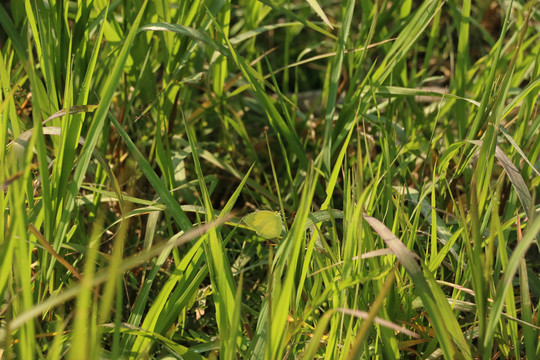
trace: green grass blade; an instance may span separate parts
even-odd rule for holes
[[[532,243],[535,239],[540,231],[540,217],[537,217],[530,221],[527,232],[521,241],[517,245],[514,250],[504,271],[502,280],[501,280],[497,289],[492,308],[490,312],[486,330],[486,336],[483,341],[484,349],[484,355],[491,352],[491,346],[493,341],[493,337],[497,326],[498,326],[504,303],[506,299],[506,295],[512,285],[512,281],[522,259]]]
[[[457,322],[442,292],[437,286],[430,286],[417,262],[418,256],[407,249],[393,233],[378,220],[364,214],[364,218],[368,223],[382,238],[408,272],[411,277],[416,289],[418,295],[422,300],[437,332],[437,338],[447,359],[456,357],[456,351],[467,358],[472,358],[470,350]],[[457,349],[453,346],[455,342]]]
[[[336,55],[332,62],[329,70],[328,83],[324,85],[328,92],[323,95],[326,99],[325,126],[324,138],[325,150],[323,157],[325,166],[329,172],[331,168],[331,155],[333,134],[332,132],[334,120],[333,117],[335,111],[338,92],[339,81],[342,70],[342,65],[347,44],[354,11],[355,0],[348,0],[343,6],[342,10],[343,18],[343,23],[338,38],[336,48]]]

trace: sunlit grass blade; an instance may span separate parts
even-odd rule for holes
[[[273,0],[261,0],[262,3],[276,10],[281,12],[290,17],[300,22],[306,26],[326,36],[331,38],[336,39],[335,35],[332,34],[317,25],[294,13]]]
[[[60,216],[58,228],[55,235],[53,246],[58,249],[66,234],[74,205],[77,192],[80,187],[89,165],[93,150],[97,143],[111,104],[114,93],[119,81],[129,53],[129,51],[135,36],[147,2],[145,1],[141,7],[140,11],[133,23],[113,69],[103,89],[101,101],[96,110],[93,120],[86,136],[86,142],[81,151],[78,164],[73,175],[73,180],[70,185],[68,194],[64,203],[64,208]],[[48,268],[48,273],[52,272],[52,268]]]
[[[320,6],[318,2],[315,0],[306,0],[312,8],[317,14],[324,22],[324,23],[332,29],[333,29],[333,27],[323,10]]]
[[[342,65],[347,44],[354,11],[355,0],[347,0],[342,6],[343,20],[336,46],[336,55],[330,63],[329,73],[327,77],[327,83],[324,85],[327,91],[323,94],[326,103],[324,135],[324,139],[325,149],[323,155],[323,161],[327,172],[331,171],[332,150],[333,128],[334,121],[333,116],[336,109],[336,104],[338,93],[339,80],[341,75]]]
[[[397,63],[401,61],[407,52],[415,43],[418,38],[429,24],[437,12],[441,9],[443,2],[434,0],[424,2],[416,11],[409,21],[407,26],[402,30],[384,59],[379,65],[378,68],[373,75],[373,83],[380,86],[392,72],[397,64]]]
[[[229,56],[229,51],[224,47],[216,42],[203,32],[189,27],[177,24],[161,23],[157,23],[153,24],[149,24],[141,27],[138,31],[167,31],[186,36],[198,41],[200,41],[218,51],[225,56]]]
[[[533,210],[532,197],[522,176],[520,172],[500,147],[497,146],[495,150],[495,156],[499,161],[501,165],[505,171],[517,194],[523,208],[529,217],[533,217]],[[476,141],[468,141],[471,143],[481,146],[483,143],[483,141],[478,140]]]
[[[204,243],[206,262],[208,264],[210,277],[214,290],[214,299],[216,306],[216,319],[218,328],[221,334],[225,334],[238,331],[231,328],[236,307],[234,297],[236,286],[231,271],[231,267],[225,253],[223,243],[221,237],[216,230],[211,230],[207,240]],[[209,193],[205,183],[200,161],[195,142],[196,140],[192,131],[188,124],[186,124],[186,131],[190,144],[196,173],[199,180],[199,187],[202,194],[202,201],[205,208],[205,214],[207,221],[213,220],[214,215]],[[226,346],[224,341],[223,346]]]
[[[203,225],[201,225],[186,232],[173,237],[168,241],[160,243],[147,250],[124,259],[118,271],[125,272],[161,254],[166,250],[170,251],[173,247],[180,246],[200,237],[206,236],[205,233],[211,228],[216,227],[224,223],[229,217],[223,217]],[[40,303],[35,305],[28,310],[18,316],[13,318],[10,324],[10,329],[15,330],[22,326],[29,321],[53,307],[59,306],[76,296],[80,292],[82,288],[80,284],[75,284],[69,288],[50,297]],[[104,270],[97,272],[92,280],[92,286],[96,286],[105,282],[108,280],[108,272],[106,267]],[[197,241],[201,242],[201,238]]]
[[[456,92],[456,96],[465,98],[467,86],[467,71],[470,60],[469,41],[470,18],[471,14],[471,0],[465,0],[461,8],[459,28],[459,35],[457,47],[456,73],[452,80],[455,82],[454,87]],[[458,135],[458,139],[464,139],[466,129],[468,116],[466,111],[465,104],[458,102],[455,107],[455,113],[454,117],[457,121]]]
[[[171,194],[159,177],[157,176],[152,167],[148,162],[143,154],[138,150],[136,146],[122,127],[114,117],[110,116],[111,121],[122,138],[125,142],[132,155],[139,163],[142,170],[160,197],[162,202],[167,206],[172,216],[181,228],[185,231],[189,230],[192,225],[175,198]]]
[[[378,220],[364,214],[364,218],[368,223],[382,238],[408,272],[411,277],[416,289],[418,295],[422,300],[427,310],[431,317],[431,321],[437,333],[438,340],[446,357],[453,358],[456,356],[456,352],[465,356],[471,358],[470,350],[450,307],[445,299],[444,295],[437,285],[430,286],[418,264],[418,256],[407,249],[395,235]]]
[[[173,355],[186,360],[205,360],[205,357],[187,347],[177,343],[167,337],[155,332],[142,328],[127,324],[123,324],[119,331],[123,334],[128,335],[135,335],[146,338],[149,340],[156,340],[163,344],[170,349]],[[104,324],[100,325],[103,329],[103,333],[107,334],[114,330],[114,324]]]
[[[507,266],[504,270],[503,277],[497,288],[496,295],[494,299],[494,303],[490,312],[486,330],[486,336],[483,341],[484,355],[491,353],[494,333],[499,322],[506,296],[509,289],[512,284],[513,279],[522,259],[532,243],[535,239],[540,231],[540,217],[537,216],[534,220],[530,220],[526,233],[521,241],[516,246],[510,258]]]

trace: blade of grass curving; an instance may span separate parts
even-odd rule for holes
[[[538,88],[537,88],[540,84],[540,78],[538,78],[533,81],[529,83],[526,87],[509,102],[503,110],[502,112],[504,117],[508,116],[509,114],[517,105],[520,102],[530,94],[532,93],[533,94],[538,92]]]
[[[465,101],[478,107],[480,106],[480,103],[472,99],[465,97],[439,91],[437,91],[428,87],[426,88],[407,88],[395,86],[379,86],[377,91],[377,95],[388,96],[428,96],[439,97],[442,99],[448,98],[453,99]],[[370,91],[369,87],[363,92],[367,93]]]
[[[243,32],[229,39],[230,43],[236,46],[242,42],[257,36],[257,35],[277,29],[285,27],[285,28],[299,26],[304,26],[299,22],[284,22],[286,23],[267,24],[269,25],[262,26],[258,28],[246,31]]]
[[[186,36],[195,40],[202,42],[210,47],[215,50],[226,56],[230,56],[229,51],[224,46],[220,44],[215,41],[210,37],[203,32],[189,27],[177,24],[159,23],[154,23],[143,26],[138,30],[139,32],[148,31],[168,31],[173,32],[177,34]]]
[[[328,209],[324,211],[311,212],[309,215],[305,225],[306,230],[314,227],[316,223],[320,223],[334,219],[344,219],[344,212],[336,209]]]
[[[509,134],[507,130],[500,124],[499,129],[510,143],[523,159],[539,177],[540,173],[536,168],[530,161],[523,151],[515,141],[512,136],[513,135]]]
[[[317,14],[323,21],[326,25],[332,29],[334,29],[323,10],[320,6],[316,0],[306,0],[310,6]]]
[[[163,0],[159,0],[155,2],[156,12],[157,18],[162,20],[166,23],[171,23],[171,11],[169,11],[169,4],[167,1]],[[173,35],[171,34],[165,34],[164,39],[164,45],[168,48],[172,48]]]
[[[472,358],[469,348],[457,321],[442,292],[436,285],[430,287],[417,261],[418,255],[407,249],[404,245],[387,227],[374,217],[364,215],[364,218],[368,223],[381,237],[403,265],[411,277],[418,295],[422,300],[430,317],[432,323],[437,333],[437,338],[446,357],[452,360],[456,355],[456,350],[454,347],[454,341],[457,346],[460,353],[468,358]],[[441,296],[445,299],[442,303]]]
[[[83,278],[81,274],[64,258],[57,253],[52,247],[45,237],[39,231],[32,223],[28,225],[29,232],[33,234],[36,238],[41,246],[61,264],[74,276],[79,280],[82,280]]]
[[[299,160],[301,168],[306,169],[307,167],[308,160],[299,138],[295,131],[289,127],[285,121],[281,116],[264,90],[260,83],[262,76],[255,71],[251,66],[247,64],[243,58],[239,56],[234,48],[228,39],[224,37],[227,43],[232,58],[240,69],[256,93],[259,100],[267,113],[268,119],[272,128],[273,128],[285,138],[293,153]],[[212,18],[217,29],[223,35],[223,33],[217,21],[209,14]]]
[[[69,110],[66,110],[65,108],[58,111],[53,114],[43,121],[43,125],[52,120],[63,117],[69,114],[69,115],[73,115],[81,113],[85,113],[94,112],[98,107],[98,105],[74,105],[69,107]]]
[[[327,53],[313,56],[304,60],[300,60],[295,62],[279,68],[273,71],[274,75],[278,73],[291,68],[296,67],[323,59],[336,56],[337,53],[335,51]],[[345,54],[357,52],[364,52],[368,49],[375,48],[384,44],[390,42],[394,41],[396,39],[387,39],[382,41],[364,46],[364,47],[353,49],[349,49],[344,51]],[[268,74],[264,76],[264,80],[265,79],[269,78],[272,74]],[[234,44],[231,38],[231,42],[234,46]]]
[[[532,197],[522,177],[520,172],[504,152],[502,149],[497,146],[495,152],[495,156],[500,162],[503,168],[507,174],[516,192],[525,211],[531,220],[532,219],[534,210],[533,206]]]
[[[389,321],[376,316],[371,316],[374,314],[362,311],[350,309],[339,308],[335,311],[337,311],[364,319],[366,322],[371,321],[388,328],[396,332],[400,332],[408,336],[412,337],[416,339],[421,338],[418,334],[403,327]],[[350,357],[354,359],[358,357],[356,357]]]
[[[166,186],[157,175],[154,171],[152,167],[143,154],[139,151],[137,147],[123,128],[112,114],[110,114],[109,118],[126,144],[131,154],[139,164],[140,167],[150,183],[160,197],[162,202],[166,205],[172,216],[180,227],[185,231],[189,230],[192,225],[190,221],[187,217],[175,198],[171,194]]]
[[[302,17],[297,15],[273,0],[259,0],[264,4],[279,12],[280,12],[292,18],[310,28],[332,39],[337,40],[337,37],[320,27]]]
[[[509,178],[509,179],[517,194],[521,204],[530,220],[533,216],[534,208],[533,209],[532,197],[522,177],[520,172],[500,147],[496,146],[495,153],[495,157],[498,159]],[[468,142],[482,147],[483,141],[481,140],[468,140]],[[540,248],[540,239],[538,245]]]
[[[392,72],[397,64],[407,55],[410,49],[415,43],[436,14],[444,4],[444,1],[436,0],[424,2],[416,11],[414,15],[410,19],[406,27],[402,30],[389,51],[373,75],[372,79],[372,83],[376,85],[381,85]]]

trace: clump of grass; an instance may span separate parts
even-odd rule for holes
[[[0,235],[0,358],[65,358],[331,358],[539,358],[538,333],[540,224],[536,194],[539,185],[540,117],[538,113],[540,8],[533,2],[515,1],[508,3],[438,1],[377,3],[348,0],[340,3],[255,1],[136,2],[15,2],[0,5],[0,85],[0,183]],[[245,215],[258,210],[277,211],[283,222],[280,232],[276,213],[242,220]],[[259,223],[269,215],[271,229]]]

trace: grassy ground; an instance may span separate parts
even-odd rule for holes
[[[1,1],[0,112],[0,213],[0,358],[5,359],[163,358],[278,359],[438,358],[455,359],[539,358],[540,242],[537,192],[540,184],[540,60],[540,7],[536,1],[371,1],[188,1]]]

